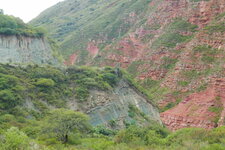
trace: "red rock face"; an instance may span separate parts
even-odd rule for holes
[[[200,92],[193,92],[187,97],[182,97],[183,101],[173,108],[161,114],[162,119],[166,126],[172,130],[175,130],[186,127],[200,127],[210,129],[224,124],[225,110],[225,92],[224,85],[225,65],[223,65],[224,74],[221,79],[218,77],[214,78],[211,76],[201,76],[197,79],[192,81],[189,85],[184,87],[178,86],[178,81],[183,80],[185,81],[181,75],[183,72],[188,71],[195,70],[199,72],[215,67],[213,64],[203,64],[199,58],[203,57],[199,54],[193,55],[193,48],[199,45],[208,45],[219,50],[223,50],[224,52],[215,56],[216,59],[224,59],[225,61],[225,33],[217,32],[219,33],[208,34],[204,31],[204,27],[208,25],[215,17],[217,15],[225,11],[225,0],[215,0],[195,2],[191,2],[188,0],[164,0],[162,4],[155,0],[153,0],[149,5],[149,7],[156,7],[156,11],[151,14],[148,19],[148,25],[150,26],[154,24],[160,24],[160,28],[155,30],[145,29],[142,27],[138,28],[113,46],[108,46],[107,49],[114,49],[113,53],[108,53],[102,52],[102,56],[108,59],[101,64],[103,66],[107,64],[113,66],[120,62],[122,67],[127,68],[134,62],[141,61],[146,63],[138,65],[137,71],[141,73],[136,77],[141,80],[150,79],[159,81],[160,79],[162,81],[160,86],[163,87],[168,88],[173,91],[187,92],[195,89],[201,85],[203,81],[208,84],[207,90]],[[198,32],[194,35],[195,37],[189,42],[179,44],[174,48],[174,52],[169,51],[166,47],[162,47],[155,49],[151,47],[154,40],[164,33],[164,28],[176,17],[186,18],[189,22],[198,26]],[[161,67],[164,57],[172,58],[178,60],[172,72]],[[176,98],[169,94],[158,104],[163,107],[172,102],[176,102]],[[218,105],[216,99],[220,96],[222,111],[220,114],[210,111],[210,108]],[[150,34],[154,34],[153,38],[146,43],[142,41],[143,37]],[[189,32],[179,33],[186,36],[193,34]],[[193,60],[193,56],[197,58],[196,60]]]
[[[224,124],[225,110],[225,78],[215,78],[211,83],[211,84],[205,91],[197,93],[194,93],[185,98],[183,101],[173,108],[165,112],[161,113],[161,118],[164,123],[169,129],[174,130],[187,127],[200,127],[208,129],[223,125]],[[222,111],[218,115],[214,112],[210,111],[210,107],[214,107],[212,106],[221,107]],[[218,102],[219,100],[222,105],[220,106],[216,106],[217,100]],[[219,119],[218,123],[213,120],[217,117],[219,117]]]
[[[76,64],[75,63],[77,58],[77,54],[73,53],[75,54],[70,55],[69,60],[68,60],[63,63],[68,66]]]
[[[197,7],[193,12],[190,18],[189,19],[190,22],[196,24],[200,27],[203,27],[208,24],[211,20],[214,15],[215,17],[215,15],[223,12],[225,8],[225,1],[223,0],[213,0],[209,1],[200,1],[197,6]]]
[[[89,42],[87,48],[87,50],[92,58],[95,58],[93,57],[97,56],[98,52],[99,52],[99,48],[95,45],[98,45],[93,41],[91,42]]]

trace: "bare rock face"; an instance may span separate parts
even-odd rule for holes
[[[78,110],[82,111],[86,113],[90,116],[91,120],[91,122],[94,126],[99,125],[108,125],[110,121],[114,121],[116,122],[118,127],[123,127],[125,124],[125,122],[131,122],[136,119],[132,118],[129,114],[130,108],[132,106],[138,109],[142,114],[142,116],[139,116],[139,119],[144,119],[140,122],[137,121],[137,123],[143,123],[149,119],[150,120],[162,124],[159,114],[158,109],[154,106],[146,99],[144,95],[139,92],[133,87],[126,82],[122,80],[121,80],[117,86],[118,87],[115,87],[113,91],[107,91],[109,92],[104,91],[92,90],[89,99],[84,103],[80,104],[76,101],[78,100],[73,100],[68,103],[70,109],[74,110]],[[143,118],[141,117],[146,116]]]
[[[53,53],[51,47],[45,39],[43,38],[26,37],[22,36],[8,36],[0,35],[0,63],[25,63],[44,64],[56,64],[57,60],[53,57]]]
[[[225,109],[225,78],[213,78],[209,87],[204,91],[196,93],[194,93],[187,97],[183,101],[173,108],[165,112],[161,113],[161,117],[166,126],[168,126],[171,130],[175,130],[186,127],[199,127],[208,129],[224,125]]]

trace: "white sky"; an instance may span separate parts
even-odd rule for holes
[[[53,5],[64,0],[0,0],[0,9],[3,9],[5,14],[12,15],[16,17],[22,18],[21,19],[25,22],[27,22],[39,15],[41,12]]]

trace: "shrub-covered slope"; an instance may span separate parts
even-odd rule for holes
[[[152,121],[161,124],[159,113],[157,109],[138,86],[138,85],[120,71],[116,71],[111,68],[106,68],[102,69],[83,67],[74,67],[62,70],[48,66],[48,67],[29,66],[25,67],[15,67],[8,65],[0,65],[0,108],[3,113],[10,113],[21,116],[21,113],[26,115],[22,117],[40,117],[53,108],[65,108],[78,111],[81,111],[88,114],[91,118],[90,122],[94,125],[101,125],[110,126],[110,122],[115,122],[113,126],[115,128],[121,128],[128,124],[147,124]]]

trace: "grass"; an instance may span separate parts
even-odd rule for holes
[[[168,32],[162,35],[157,39],[154,41],[152,45],[154,49],[155,48],[161,47],[163,46],[169,48],[174,48],[177,44],[185,42],[191,39],[193,37],[191,36],[185,36],[178,33],[172,32]]]
[[[215,101],[214,106],[210,106],[208,109],[208,111],[215,113],[215,117],[214,117],[213,121],[217,124],[220,118],[220,115],[223,110],[223,105],[221,101],[221,97],[217,96],[215,99]]]
[[[225,32],[225,23],[223,22],[219,22],[221,23],[216,23],[205,27],[204,30],[209,34],[216,33],[217,32],[221,32],[221,33]]]
[[[134,0],[115,1],[113,0],[106,1],[102,0],[96,1],[83,1],[79,0],[79,1],[71,3],[68,1],[63,2],[59,4],[62,8],[68,8],[66,9],[58,9],[57,10],[58,6],[54,6],[40,15],[39,17],[30,22],[32,25],[44,27],[50,32],[51,37],[52,37],[61,43],[60,48],[63,52],[64,57],[67,57],[71,54],[75,52],[82,55],[80,61],[87,56],[87,53],[82,53],[86,49],[89,39],[100,39],[105,38],[104,42],[107,43],[113,39],[119,39],[127,34],[128,32],[134,24],[134,22],[126,21],[128,20],[124,18],[130,18],[129,14],[133,12],[138,16],[146,15],[145,13],[151,0],[138,1]],[[83,6],[82,10],[79,6]],[[83,64],[84,62],[79,63]]]
[[[168,70],[171,69],[172,69],[176,66],[175,65],[178,61],[178,59],[176,59],[168,57],[163,57],[163,65],[162,63],[161,67]]]
[[[198,46],[197,46],[194,48],[193,49],[194,54],[200,53],[201,54],[201,58],[200,56],[202,62],[206,64],[211,64],[215,62],[217,61],[215,60],[217,60],[215,56],[218,54],[220,54],[222,51],[218,49],[214,48],[210,47],[212,46],[204,45],[200,45]]]

